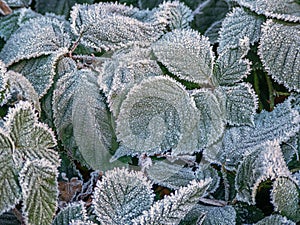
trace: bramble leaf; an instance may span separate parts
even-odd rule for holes
[[[278,0],[274,1],[266,0],[234,0],[237,2],[242,6],[246,7],[255,12],[258,14],[262,14],[268,17],[270,17],[282,20],[294,22],[299,22],[300,20],[300,6],[299,2],[292,0]]]
[[[7,66],[9,66],[23,59],[28,59],[57,52],[58,51],[67,51],[67,49],[70,45],[70,40],[69,36],[65,31],[64,24],[55,18],[41,17],[31,19],[25,23],[8,39],[1,52],[0,57]]]
[[[286,88],[300,92],[300,73],[299,75],[300,67],[299,41],[300,33],[300,24],[293,24],[281,23],[271,20],[267,20],[262,29],[262,35],[260,43],[258,52],[264,66],[266,70],[278,83],[282,83]]]
[[[167,196],[163,199],[154,203],[152,207],[148,211],[144,211],[142,215],[134,219],[133,222],[134,225],[141,225],[170,224],[178,224],[185,215],[196,205],[199,200],[205,193],[210,184],[211,179],[207,179],[199,182],[193,181],[186,187],[182,187],[169,196]]]
[[[94,207],[94,211],[97,216],[97,220],[102,224],[129,224],[132,219],[138,216],[145,210],[149,209],[153,201],[154,195],[150,183],[141,172],[129,171],[126,169],[115,168],[114,170],[107,171],[100,182],[99,180],[95,189],[92,203]]]
[[[6,212],[15,207],[15,206],[21,199],[21,190],[18,183],[17,176],[17,171],[14,164],[13,151],[14,146],[11,140],[4,130],[1,129],[0,132],[0,191],[1,195],[0,204],[0,215],[5,212]]]
[[[272,225],[276,224],[281,225],[295,225],[297,224],[292,221],[287,219],[287,218],[280,215],[276,215],[276,214],[266,217],[253,225]]]
[[[273,188],[271,194],[272,202],[274,206],[276,211],[280,212],[280,214],[285,216],[294,221],[300,221],[300,213],[298,185],[292,180],[288,178],[284,177],[280,177],[275,180],[273,184]]]
[[[6,3],[11,7],[27,7],[31,4],[32,0],[5,0]]]
[[[28,224],[34,224],[47,225],[51,224],[53,218],[55,214],[57,207],[58,190],[57,187],[57,179],[58,173],[57,166],[45,159],[40,159],[38,160],[26,161],[23,168],[20,172],[20,184],[22,188],[23,205],[22,210],[24,215],[25,223]]]
[[[253,44],[259,40],[260,36],[260,29],[262,22],[263,24],[263,19],[252,13],[247,12],[244,8],[234,8],[232,12],[228,14],[222,23],[222,27],[220,31],[219,44],[218,52],[220,53],[226,48],[235,48],[239,46],[240,39],[244,39],[245,37],[249,39],[250,44]]]
[[[199,148],[203,148],[211,145],[216,142],[222,137],[225,127],[226,116],[223,112],[223,109],[216,95],[212,91],[205,89],[200,89],[192,92],[191,96],[192,96],[195,102],[196,106],[199,111],[200,115],[198,129],[198,136]]]
[[[139,84],[134,86],[128,94],[126,99],[123,101],[117,121],[116,131],[118,140],[130,150],[124,155],[133,155],[145,153],[150,154],[167,151],[171,148],[174,155],[182,153],[191,153],[197,150],[197,134],[196,130],[198,122],[198,113],[195,104],[189,96],[184,87],[171,78],[160,76],[147,78]],[[114,157],[119,157],[125,154],[117,150]]]
[[[212,50],[210,43],[207,38],[201,35],[197,31],[191,30],[175,30],[166,34],[160,39],[152,45],[152,48],[156,57],[158,58],[158,61],[162,62],[168,69],[168,70],[176,75],[180,78],[183,79],[200,84],[212,84],[211,78],[212,74],[213,64],[214,58]]]
[[[237,193],[237,200],[245,202],[249,204],[255,204],[255,196],[260,183],[268,179],[274,179],[283,176],[288,178],[291,174],[284,160],[278,140],[272,142],[268,141],[262,146],[255,148],[249,155],[245,155],[244,159],[238,168],[235,182]]]
[[[226,119],[229,125],[247,125],[254,126],[254,116],[256,112],[257,106],[257,98],[253,89],[251,85],[247,83],[240,83],[230,87],[224,86],[219,89],[225,94],[226,98]]]
[[[114,50],[132,45],[149,46],[151,42],[157,40],[160,35],[160,31],[157,31],[153,25],[149,23],[144,23],[131,16],[138,10],[131,7],[124,6],[124,5],[104,3],[98,3],[100,4],[86,5],[75,5],[71,13],[71,18],[72,30],[75,35],[80,36],[81,43],[86,46],[94,48],[98,51],[107,50]]]
[[[78,202],[80,203],[76,203],[70,204],[63,209],[63,210],[58,213],[53,222],[52,225],[68,225],[70,224],[72,220],[80,220],[85,221],[87,218],[87,213],[83,202]]]
[[[47,55],[43,55],[36,58],[33,58],[20,61],[14,64],[9,68],[21,74],[27,78],[31,83],[38,94],[40,98],[47,93],[48,89],[50,88],[53,83],[54,77],[56,73],[55,69],[57,62],[67,51],[63,50],[62,51],[58,51],[54,54]]]

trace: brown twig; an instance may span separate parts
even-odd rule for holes
[[[11,14],[12,13],[12,9],[7,5],[5,1],[1,0],[0,1],[0,14],[7,15]]]

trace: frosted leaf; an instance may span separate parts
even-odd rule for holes
[[[240,39],[244,39],[245,37],[249,38],[250,44],[253,44],[259,40],[260,36],[260,29],[262,22],[263,24],[263,19],[259,18],[259,17],[252,13],[247,12],[244,8],[234,8],[232,12],[228,14],[222,23],[222,27],[220,31],[219,44],[218,53],[222,52],[226,48],[235,48],[239,46]]]
[[[219,101],[216,95],[211,91],[207,89],[200,89],[192,92],[191,94],[195,102],[197,109],[199,110],[200,116],[198,127],[198,134],[199,148],[203,148],[208,146],[216,142],[222,136],[225,129],[225,122],[226,118]]]
[[[275,215],[277,214],[266,217],[263,219],[254,224],[255,225],[275,225],[273,224],[280,225],[295,225],[297,224],[292,221],[287,219],[287,218],[280,215]]]
[[[73,6],[77,3],[81,4],[85,3],[92,4],[93,2],[93,0],[53,0],[49,1],[45,0],[37,0],[35,6],[36,10],[40,13],[46,14],[44,13],[50,12],[54,13],[58,15],[63,15],[68,16],[72,7]]]
[[[162,71],[156,61],[150,59],[150,51],[146,49],[134,48],[129,52],[118,52],[112,56],[112,60],[109,60],[104,63],[100,73],[99,79],[98,81],[101,88],[104,92],[106,94],[109,107],[115,118],[117,118],[119,113],[120,108],[122,103],[129,91],[135,84],[139,84],[140,82],[148,77],[162,75]]]
[[[300,6],[298,2],[293,0],[278,0],[274,1],[270,0],[234,0],[236,1],[242,6],[246,7],[255,12],[258,14],[261,14],[270,17],[287,21],[298,22],[300,21]]]
[[[217,79],[219,84],[224,86],[233,84],[242,81],[243,78],[247,77],[247,75],[249,75],[251,69],[250,66],[251,64],[249,60],[243,58],[245,54],[241,48],[225,48],[219,56],[216,62],[214,69],[214,74]]]
[[[97,225],[97,224],[91,221],[87,221],[77,220],[72,220],[70,223],[70,225]]]
[[[241,160],[244,153],[252,151],[252,149],[261,145],[268,141],[272,141],[277,140],[281,143],[290,139],[290,137],[294,136],[299,129],[299,122],[300,120],[299,113],[295,110],[291,108],[291,101],[293,99],[287,99],[284,103],[278,104],[272,112],[263,111],[254,117],[254,127],[247,126],[233,127],[226,130],[222,140],[216,144],[204,150],[203,154],[208,161],[223,164],[229,169],[234,169]]]
[[[292,161],[294,156],[296,155],[297,159],[298,159],[300,152],[300,132],[298,132],[295,136],[291,137],[288,141],[282,143],[281,148],[282,146],[282,150],[286,163],[287,161],[287,164]]]
[[[4,213],[0,215],[0,224],[11,225],[21,225],[21,223],[16,216],[12,211],[11,209],[11,211]]]
[[[117,161],[112,164],[109,162],[113,145],[116,145],[116,139],[113,128],[112,116],[109,111],[105,103],[105,98],[101,95],[97,81],[97,74],[89,70],[81,70],[79,72],[80,80],[78,80],[78,85],[72,97],[72,107],[68,109],[72,111],[71,122],[73,127],[74,137],[77,145],[81,154],[85,160],[93,169],[106,170],[122,164]]]
[[[224,93],[226,97],[226,117],[228,124],[233,125],[245,125],[254,126],[254,115],[256,114],[257,104],[257,97],[251,85],[247,83],[239,83],[234,86],[228,87],[225,86],[220,88]]]
[[[171,148],[174,155],[182,153],[191,153],[197,150],[197,134],[196,130],[199,116],[194,103],[183,86],[170,78],[161,76],[151,77],[132,88],[123,102],[121,108],[117,121],[117,125],[116,129],[117,137],[121,144],[132,150],[131,154],[133,155],[145,153],[150,154],[167,151]],[[116,151],[115,157],[121,157],[120,152]]]
[[[157,7],[152,10],[153,12],[153,18],[149,18],[155,24],[163,25],[165,28],[165,30],[169,29],[173,30],[174,29],[188,28],[190,23],[193,19],[192,11],[185,5],[181,2],[177,1],[172,1],[174,2],[164,2]]]
[[[72,220],[80,220],[85,221],[87,218],[87,213],[83,202],[78,202],[80,203],[75,202],[77,203],[70,204],[60,211],[55,218],[52,224],[53,225],[68,225],[70,224]]]
[[[1,26],[0,27],[0,37],[2,37],[6,42],[10,37],[21,25],[27,21],[32,18],[39,17],[39,14],[38,14],[30,9],[26,8],[20,8],[22,9],[17,9],[15,10],[10,14],[4,17],[0,17],[0,22]]]
[[[210,44],[214,44],[218,43],[219,36],[219,32],[222,26],[223,19],[215,22],[205,31],[204,36],[208,37],[210,42],[212,43]]]
[[[260,183],[268,179],[273,179],[277,178],[281,176],[289,177],[291,175],[285,162],[278,141],[272,141],[274,142],[267,141],[265,144],[260,146],[255,149],[249,154],[245,155],[244,159],[238,168],[235,183],[237,194],[236,198],[240,201],[246,202],[249,204],[255,204],[255,196]]]
[[[100,182],[99,180],[95,189],[92,203],[94,208],[94,211],[97,216],[97,220],[102,224],[120,224],[118,225],[129,224],[132,219],[138,216],[145,210],[149,209],[153,201],[154,195],[150,183],[141,172],[129,171],[126,169],[115,168],[114,170],[107,171]]]
[[[149,23],[144,23],[131,16],[136,12],[137,9],[116,4],[108,4],[98,3],[100,4],[88,5],[78,5],[74,6],[71,15],[71,26],[74,34],[81,37],[81,43],[86,46],[94,48],[98,51],[107,50],[113,50],[133,45],[148,46],[154,41],[158,39],[161,33],[155,29],[156,28]]]
[[[185,215],[196,205],[199,200],[199,198],[203,196],[209,186],[211,179],[207,179],[199,182],[193,181],[186,187],[182,187],[174,192],[176,194],[172,194],[159,201],[155,202],[152,206],[148,211],[144,211],[142,215],[134,219],[133,222],[134,225],[147,225],[166,224],[164,225],[173,224],[178,224]]]
[[[41,17],[32,19],[31,19],[25,23],[8,39],[1,52],[0,57],[3,61],[8,66],[23,59],[28,59],[57,52],[59,50],[64,49],[64,52],[70,46],[70,42],[69,35],[65,31],[64,24],[58,20],[54,18]]]
[[[6,3],[11,7],[27,7],[31,4],[32,0],[5,0]]]
[[[7,78],[8,74],[7,76],[7,69],[4,63],[0,60],[0,104],[3,104],[5,100],[5,99],[7,96],[8,95],[7,90],[8,83]]]
[[[207,163],[200,163],[196,171],[195,170],[196,179],[198,180],[202,180],[211,178],[212,180],[207,190],[208,193],[213,193],[216,191],[220,184],[220,178],[217,171],[211,165]]]
[[[39,122],[34,110],[29,102],[24,102],[22,101],[16,105],[15,108],[10,108],[8,114],[6,118],[5,125],[15,146],[14,153],[15,161],[16,159],[17,168],[21,166],[24,160],[46,159],[54,165],[58,167],[60,164],[58,153],[53,149],[56,145],[56,140],[53,132],[46,125]]]
[[[38,94],[40,98],[47,93],[48,90],[51,86],[53,82],[54,77],[56,73],[56,67],[57,61],[67,52],[65,51],[58,51],[57,53],[48,55],[43,55],[38,57],[20,61],[17,63],[12,65],[10,68],[11,69],[19,73],[20,73],[28,79],[31,83]]]
[[[190,212],[186,215],[181,224],[184,225],[201,225],[199,224],[206,225],[220,225],[218,224],[235,225],[236,223],[236,213],[235,209],[231,206],[218,207],[208,206],[198,204],[190,210]],[[202,221],[202,223],[196,223],[197,220]]]
[[[280,177],[275,180],[273,184],[273,188],[271,194],[272,202],[274,206],[276,211],[280,212],[280,214],[286,216],[290,219],[294,220],[295,221],[300,221],[300,217],[299,196],[298,187],[297,185],[294,181],[288,178],[284,177]]]
[[[14,164],[13,154],[12,156],[14,146],[11,140],[5,132],[1,128],[0,133],[0,191],[1,195],[0,204],[0,215],[5,212],[6,212],[15,207],[16,204],[20,201],[21,197],[21,190],[18,183],[17,179],[17,171]]]
[[[158,61],[162,62],[168,69],[171,72],[183,79],[200,84],[211,84],[211,80],[214,56],[213,55],[212,48],[210,47],[210,43],[207,38],[201,35],[196,31],[187,29],[189,30],[175,30],[166,34],[159,40],[152,45],[153,50],[155,55],[158,59]],[[184,55],[186,57],[181,57]]]
[[[258,53],[266,70],[277,82],[282,84],[290,90],[294,90],[300,93],[300,56],[299,52],[300,30],[300,24],[285,24],[276,22],[272,20],[267,20],[262,29],[262,36],[259,48]]]
[[[58,195],[57,182],[58,172],[57,167],[44,158],[39,160],[34,160],[25,162],[24,166],[20,172],[20,184],[22,189],[23,203],[22,211],[23,211],[25,223],[28,224],[33,224],[46,225],[51,224],[57,208],[57,201]]]
[[[18,102],[21,100],[19,99],[25,100],[31,102],[36,110],[40,113],[41,111],[39,100],[39,97],[37,93],[31,83],[22,75],[13,71],[8,71],[7,74],[7,80],[8,84],[9,94],[5,100],[5,102]]]

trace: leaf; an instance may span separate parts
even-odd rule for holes
[[[98,81],[101,88],[106,95],[110,110],[115,118],[117,118],[120,110],[121,105],[129,91],[135,84],[139,84],[142,80],[153,76],[162,75],[162,71],[156,61],[150,59],[151,52],[147,49],[143,49],[136,47],[128,51],[123,51],[117,52],[112,56],[112,60],[108,60],[103,63],[103,67],[100,69],[100,75]]]
[[[262,14],[268,17],[270,17],[287,21],[295,22],[299,22],[300,20],[300,7],[299,3],[296,2],[298,1],[288,0],[279,0],[275,1],[265,0],[234,0],[236,1],[241,5],[250,9],[258,14]]]
[[[8,81],[7,80],[7,69],[4,63],[0,60],[0,104],[1,104],[5,103],[3,102],[7,96],[8,95],[7,90]]]
[[[31,4],[32,0],[5,0],[6,3],[11,7],[27,7]]]
[[[292,221],[287,219],[287,218],[280,215],[275,215],[277,214],[266,217],[253,225],[275,225],[273,224],[282,225],[297,225]]]
[[[300,31],[300,24],[295,24],[279,23],[272,20],[267,20],[262,29],[262,36],[259,48],[258,53],[266,70],[277,82],[282,84],[290,90],[294,90],[300,93],[300,77],[299,73],[300,67],[299,41]]]
[[[257,97],[251,85],[247,83],[241,83],[234,86],[230,87],[225,86],[220,88],[226,96],[226,117],[228,125],[245,125],[254,126],[254,116],[256,112],[257,106]]]
[[[275,180],[273,184],[273,188],[271,194],[272,202],[274,206],[276,211],[280,212],[280,214],[287,217],[292,220],[297,222],[300,221],[300,215],[299,198],[299,194],[297,184],[292,180],[288,178],[284,177],[280,177]]]
[[[113,127],[113,119],[105,103],[105,98],[100,94],[99,87],[97,84],[97,74],[88,70],[80,70],[80,78],[79,83],[73,96],[72,111],[72,122],[75,141],[85,161],[94,169],[104,170],[111,169],[115,166],[122,166],[121,162],[109,163],[111,157],[114,150],[113,147],[116,143],[116,139]]]
[[[181,225],[187,224],[185,225],[197,224],[193,221],[196,221],[201,218],[202,223],[199,224],[206,225],[220,225],[218,224],[235,225],[236,223],[236,213],[235,209],[231,206],[218,207],[208,206],[197,204],[186,216],[182,222]]]
[[[218,43],[219,36],[219,32],[222,26],[223,19],[215,22],[205,31],[204,36],[208,37],[211,44],[215,44]]]
[[[280,143],[288,140],[298,132],[299,128],[299,120],[300,122],[299,112],[291,108],[291,102],[294,98],[289,98],[284,103],[278,104],[272,112],[263,111],[254,117],[254,127],[246,126],[234,127],[227,129],[224,134],[223,139],[216,144],[204,150],[203,155],[204,153],[205,158],[211,162],[218,163],[230,170],[234,169],[241,160],[243,156],[246,152],[250,152],[254,148],[258,147],[268,141],[272,141],[276,140]]]
[[[57,184],[57,179],[56,181],[58,175],[57,166],[45,159],[40,159],[38,160],[26,161],[23,168],[20,172],[20,184],[22,188],[23,204],[22,210],[24,215],[24,219],[26,224],[35,224],[46,225],[51,224],[52,220],[57,208],[57,199],[58,195]]]
[[[199,198],[203,196],[211,181],[211,179],[207,179],[199,182],[193,181],[186,187],[182,187],[169,196],[167,196],[163,199],[154,203],[148,211],[144,211],[142,215],[134,219],[133,222],[134,225],[141,225],[148,224],[146,225],[163,224],[179,224],[180,220],[196,205],[199,200]]]
[[[166,151],[172,148],[172,152],[175,156],[181,153],[193,153],[197,148],[196,127],[198,123],[198,114],[195,106],[184,87],[169,77],[158,76],[156,77],[150,77],[132,88],[123,102],[118,116],[116,129],[117,137],[121,144],[129,148],[129,152],[125,152],[126,155],[133,155],[145,153],[152,154]],[[113,157],[118,158],[124,154],[118,150]]]
[[[21,60],[50,54],[59,51],[63,51],[67,52],[67,48],[70,47],[70,42],[69,35],[65,31],[64,24],[55,18],[41,17],[37,18],[31,19],[25,23],[8,39],[1,52],[0,57],[7,66],[9,66]]]
[[[14,162],[13,153],[14,145],[9,137],[4,130],[1,129],[0,132],[0,191],[1,195],[0,204],[0,215],[5,212],[9,211],[9,210],[14,208],[17,203],[21,200],[21,190],[18,183],[17,176],[17,171],[15,167]]]
[[[28,8],[20,8],[22,9],[17,9],[15,10],[10,14],[4,17],[0,17],[0,25],[1,23],[0,30],[0,37],[1,37],[6,41],[10,38],[13,33],[24,23],[32,18],[40,17],[38,16],[40,15]]]
[[[39,97],[37,93],[31,83],[22,75],[13,71],[8,71],[7,74],[7,80],[8,84],[9,94],[6,98],[5,102],[10,102],[17,103],[21,100],[23,100],[31,102],[36,110],[40,113],[41,113],[41,109],[39,101]]]
[[[197,32],[192,30],[175,30],[166,34],[159,40],[152,45],[152,48],[156,57],[158,58],[158,61],[162,62],[168,69],[168,70],[176,75],[180,78],[203,85],[206,84],[211,84],[211,80],[214,56],[208,40],[206,37],[202,36]]]
[[[242,8],[234,8],[232,12],[228,14],[222,23],[222,27],[220,31],[219,44],[218,52],[220,53],[226,48],[235,48],[239,46],[240,39],[249,38],[250,44],[253,44],[259,40],[261,31],[260,29],[262,22],[263,24],[263,19],[252,13],[247,11]]]
[[[90,4],[94,3],[93,2],[93,0],[55,0],[50,1],[42,0],[37,0],[35,4],[36,11],[43,14],[51,12],[56,14],[59,15],[63,15],[67,17],[68,17],[71,9],[76,3],[81,4],[85,3]]]
[[[5,126],[9,132],[9,134],[15,146],[14,151],[14,155],[16,162],[16,168],[22,167],[22,163],[26,160],[39,160],[43,159],[47,160],[57,167],[60,165],[60,162],[58,154],[53,148],[56,146],[56,140],[54,134],[45,124],[38,122],[38,118],[29,102],[24,102],[22,101],[16,105],[15,108],[10,108],[7,116],[5,122]]]
[[[134,45],[145,46],[149,46],[151,42],[157,40],[160,35],[160,31],[158,31],[149,23],[143,23],[135,18],[129,17],[136,13],[137,9],[116,4],[112,4],[98,3],[100,4],[89,5],[78,5],[74,6],[71,15],[71,24],[72,30],[75,35],[80,36],[81,43],[88,47],[94,48],[98,51],[107,50],[114,50],[125,47]]]
[[[145,178],[141,172],[129,171],[126,169],[115,168],[114,170],[107,171],[100,182],[98,180],[95,190],[92,203],[94,207],[94,211],[97,216],[97,220],[102,224],[129,224],[132,219],[138,216],[145,210],[149,209],[153,201],[154,196],[150,182]]]
[[[0,215],[0,222],[1,224],[10,225],[21,225],[21,222],[20,222],[12,211],[7,212]]]
[[[191,9],[189,8],[181,2],[177,1],[172,1],[174,2],[163,2],[159,4],[157,8],[153,9],[153,18],[149,19],[152,20],[154,24],[159,24],[165,26],[165,30],[183,29],[189,27],[189,23],[193,20],[193,17]]]
[[[47,55],[43,55],[36,58],[26,59],[12,65],[10,68],[11,69],[21,74],[27,78],[33,86],[40,98],[45,95],[53,83],[54,77],[56,73],[55,69],[57,62],[67,51],[61,50],[63,51],[58,51],[54,54]]]
[[[192,92],[192,96],[196,104],[197,109],[199,110],[200,116],[198,128],[198,132],[199,147],[202,148],[209,146],[218,141],[222,136],[225,129],[225,115],[223,112],[222,107],[219,101],[212,91],[208,89],[200,89]]]
[[[235,49],[231,48],[227,48],[222,51],[222,52],[219,56],[214,67],[214,74],[217,79],[219,84],[225,86],[229,85],[233,85],[235,83],[242,81],[242,79],[246,77],[250,74],[251,68],[250,69],[251,64],[249,60],[243,58],[245,53],[240,47]]]
[[[91,221],[86,221],[76,220],[72,220],[70,224],[71,225],[97,225],[97,224]]]
[[[63,210],[58,213],[53,222],[52,225],[68,225],[70,224],[72,220],[80,220],[85,221],[87,218],[87,213],[83,202],[75,202],[77,203],[70,204],[63,209]]]
[[[240,201],[246,202],[249,204],[255,204],[255,196],[260,183],[268,179],[273,179],[277,178],[281,176],[289,177],[291,175],[285,162],[278,141],[267,141],[265,144],[258,147],[251,152],[247,155],[245,155],[244,159],[238,168],[237,172],[236,181],[235,185],[236,185],[237,194],[236,198]]]

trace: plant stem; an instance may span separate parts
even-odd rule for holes
[[[275,102],[274,104],[275,100],[274,91],[271,79],[269,75],[267,74],[265,75],[268,88],[269,98],[270,111],[272,111],[274,108]]]
[[[13,208],[13,210],[12,210],[14,214],[21,223],[23,224],[23,218],[22,214],[17,208]]]
[[[260,97],[261,94],[259,86],[259,79],[258,75],[255,70],[253,71],[254,77],[254,89],[258,96]],[[258,103],[259,110],[260,112],[263,108],[263,105],[259,97],[258,99]]]

